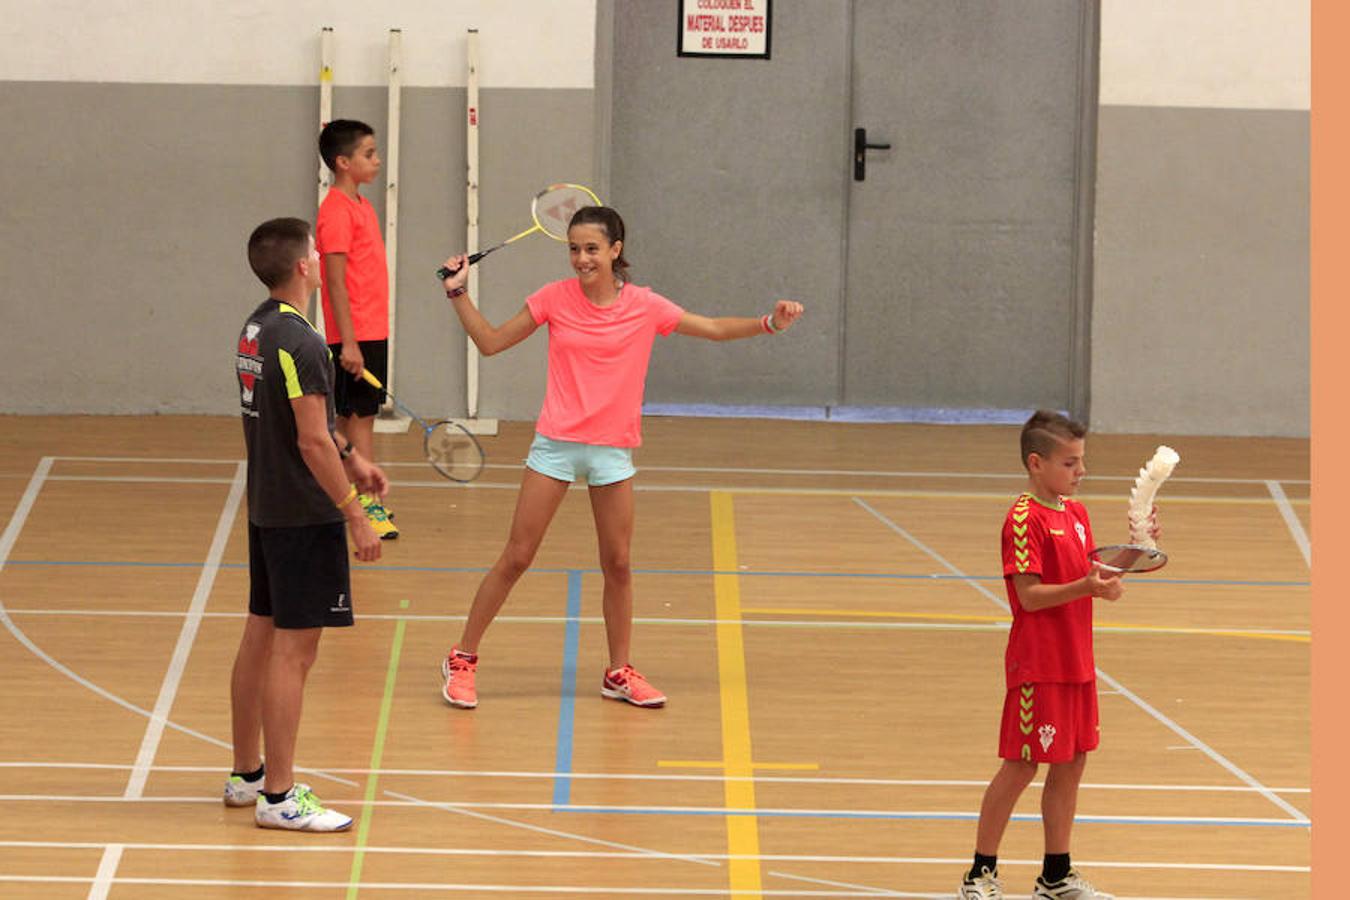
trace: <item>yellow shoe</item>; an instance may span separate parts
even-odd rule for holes
[[[377,536],[384,540],[396,539],[399,535],[399,530],[390,519],[389,513],[380,502],[379,498],[362,494],[359,499],[369,521]]]

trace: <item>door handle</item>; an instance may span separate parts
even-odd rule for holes
[[[859,127],[854,129],[854,154],[853,179],[860,182],[865,180],[866,160],[866,153],[868,149],[885,150],[891,149],[891,143],[868,143],[866,129]]]

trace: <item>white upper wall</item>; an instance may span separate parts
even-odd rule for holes
[[[53,0],[0,0],[0,80],[210,84],[312,85],[318,81],[320,28],[335,28],[335,85],[386,85],[388,30],[402,28],[403,83],[408,86],[463,86],[466,82],[465,33],[475,26],[480,32],[480,85],[484,87],[535,88],[593,88],[596,0],[366,0]]]
[[[1102,0],[1100,103],[1118,105],[1309,110],[1310,106],[1310,56],[1311,4],[1306,0]]]

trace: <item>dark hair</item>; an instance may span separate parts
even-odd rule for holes
[[[257,277],[270,289],[285,283],[290,277],[296,262],[308,256],[311,231],[309,223],[297,218],[279,218],[266,221],[253,230],[248,242],[247,253],[250,266]]]
[[[1061,441],[1084,438],[1088,431],[1087,426],[1056,411],[1042,409],[1035,412],[1023,426],[1020,440],[1022,461],[1025,467],[1032,452],[1045,458],[1049,456]]]
[[[337,119],[328,123],[321,132],[318,145],[322,160],[329,169],[336,172],[336,159],[340,156],[350,156],[363,138],[374,133],[374,129],[365,123],[357,120]]]
[[[576,211],[569,222],[568,230],[577,225],[596,225],[602,228],[610,244],[625,241],[625,227],[622,217],[615,209],[605,206],[585,206]],[[624,248],[621,248],[619,256],[615,260],[613,265],[614,273],[623,280],[627,282],[626,270],[631,266],[624,254]]]

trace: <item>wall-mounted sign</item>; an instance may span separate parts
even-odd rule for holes
[[[770,12],[771,0],[678,0],[679,17],[677,52],[679,56],[770,59]]]

